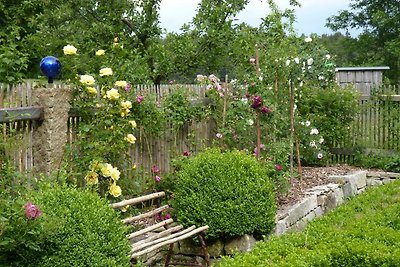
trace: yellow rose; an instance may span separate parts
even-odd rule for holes
[[[94,171],[90,171],[90,173],[89,171],[85,177],[86,182],[89,184],[97,184],[98,182],[98,174],[95,172]]]
[[[134,130],[137,126],[136,121],[132,120],[128,122],[131,126]]]
[[[131,205],[127,205],[125,206],[120,208],[121,212],[126,212],[130,206]]]
[[[125,138],[126,141],[132,144],[134,144],[136,141],[136,137],[132,134],[128,134]]]
[[[105,50],[101,49],[99,51],[98,49],[95,53],[96,56],[101,56],[105,55]]]
[[[125,109],[129,109],[128,110],[132,108],[132,104],[131,101],[122,101],[120,105],[121,105],[121,108]]]
[[[117,181],[120,177],[120,171],[115,167],[111,169],[110,173],[110,177],[115,181]]]
[[[106,97],[111,100],[118,100],[120,96],[118,90],[113,88],[109,90],[106,93]]]
[[[114,196],[115,197],[119,197],[121,195],[122,191],[120,187],[114,183],[113,182],[110,186],[109,190],[110,194]]]
[[[94,85],[95,81],[94,77],[90,75],[81,75],[80,78],[80,82],[83,84],[90,86],[90,85]]]
[[[67,45],[63,47],[63,51],[65,55],[76,55],[77,53],[77,48],[73,47],[75,46],[69,45]]]
[[[100,72],[100,76],[109,76],[113,75],[113,72],[111,68],[102,68],[101,70],[100,68],[99,74]]]
[[[88,87],[86,88],[88,93],[91,94],[95,94],[93,95],[97,94],[97,89],[93,87]]]
[[[123,118],[127,116],[129,114],[130,110],[128,109],[121,109],[120,115],[122,116],[120,117],[124,117]]]
[[[116,81],[115,84],[115,86],[122,87],[126,87],[127,86],[127,82],[125,81]]]
[[[111,175],[111,171],[113,168],[111,164],[105,163],[107,164],[103,164],[100,170],[101,170],[102,175],[105,177],[110,177]]]

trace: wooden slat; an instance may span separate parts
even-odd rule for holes
[[[127,236],[128,239],[130,239],[134,238],[143,234],[154,230],[164,226],[172,223],[173,221],[173,219],[168,219],[163,221],[148,227],[138,231],[132,233],[128,235]]]
[[[0,123],[5,123],[14,121],[31,120],[43,120],[43,108],[41,107],[19,107],[15,108],[4,108],[0,109]]]
[[[183,227],[182,225],[178,225],[173,227],[172,227],[165,230],[161,232],[153,234],[148,237],[147,238],[134,243],[135,246],[140,245],[147,242],[160,238],[164,237],[170,234],[181,230]]]
[[[130,199],[121,201],[116,203],[110,204],[111,207],[116,209],[117,208],[126,207],[124,206],[130,205],[134,205],[140,203],[153,199],[159,198],[165,196],[165,192],[161,191],[161,192],[154,193],[143,196]]]
[[[181,236],[192,231],[197,227],[194,226],[192,226],[188,228],[170,235],[154,240],[142,243],[143,244],[138,244],[134,243],[132,246],[131,253],[133,253],[147,247],[149,247],[162,242],[173,239],[179,236]]]
[[[146,254],[159,248],[166,245],[171,244],[176,242],[187,238],[202,232],[208,229],[209,227],[207,226],[203,226],[181,236],[159,243],[144,250],[131,254],[131,258],[133,258]]]
[[[170,207],[167,205],[163,205],[165,206],[160,207],[145,213],[143,213],[139,215],[123,219],[123,221],[125,224],[129,224],[133,222],[147,218],[152,217],[157,214],[163,211],[168,209]]]

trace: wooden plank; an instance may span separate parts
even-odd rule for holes
[[[169,224],[173,223],[173,219],[168,219],[163,221],[162,221],[158,223],[143,229],[132,233],[128,235],[127,236],[128,239],[132,239],[145,233],[147,233],[154,230]]]
[[[150,194],[143,196],[138,197],[126,200],[125,200],[115,203],[109,205],[114,209],[124,207],[128,205],[134,205],[146,201],[158,198],[165,196],[165,192],[161,191],[163,192],[159,192]]]
[[[164,237],[172,233],[179,231],[184,228],[182,225],[179,225],[172,227],[158,233],[150,235],[150,236],[145,239],[136,242],[135,240],[134,246],[138,246],[144,243],[149,242],[156,239]]]
[[[43,120],[43,108],[41,107],[21,107],[17,108],[4,108],[0,109],[0,123],[4,123],[16,121],[31,120]]]
[[[171,244],[176,242],[187,238],[202,232],[208,229],[210,227],[206,226],[203,226],[181,236],[162,242],[148,248],[139,252],[135,253],[134,253],[130,256],[133,258],[146,254],[159,248],[166,245]]]
[[[157,208],[148,212],[131,217],[123,219],[123,221],[125,224],[129,224],[134,222],[137,221],[147,218],[152,217],[161,212],[168,209],[169,207],[168,205],[164,205],[164,206]]]
[[[160,238],[150,241],[145,242],[141,244],[137,244],[135,242],[132,246],[131,253],[133,253],[147,247],[152,246],[159,243],[166,241],[185,234],[195,229],[196,228],[193,224],[193,226],[175,233],[171,234],[168,236]]]

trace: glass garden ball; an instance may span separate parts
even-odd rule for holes
[[[52,56],[47,56],[43,58],[40,63],[40,68],[43,74],[48,77],[50,83],[53,79],[54,78],[60,73],[61,69],[61,64],[60,62],[56,57]]]

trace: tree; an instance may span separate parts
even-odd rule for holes
[[[373,57],[373,62],[380,64],[387,64],[391,69],[388,73],[389,78],[396,82],[400,81],[400,6],[397,0],[353,0],[349,6],[350,10],[341,11],[338,15],[328,18],[327,26],[333,30],[355,28],[363,29],[364,31],[358,38],[358,46],[363,49],[368,48],[370,53],[364,54],[363,64],[371,62],[369,59]]]

